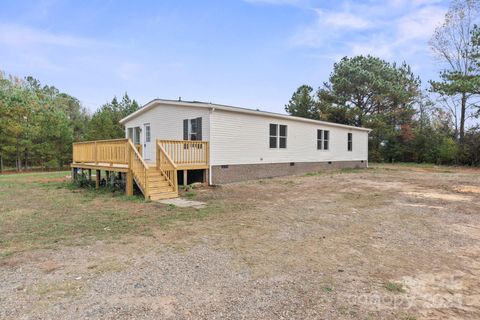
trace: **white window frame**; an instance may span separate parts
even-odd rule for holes
[[[278,124],[270,123],[268,128],[269,132],[269,148],[272,149],[277,149],[278,147]],[[272,135],[271,130],[271,126],[276,126],[275,131],[275,135]],[[275,140],[275,146],[272,147],[271,143],[272,139],[273,137]]]
[[[145,130],[145,143],[150,143],[151,141],[151,127],[150,123],[146,123],[144,124]],[[147,129],[148,127],[148,131]]]
[[[141,143],[141,139],[142,129],[140,126],[134,126],[136,127],[131,127],[127,128],[127,139],[131,139],[134,144],[139,144]]]
[[[287,149],[288,143],[288,125],[279,124],[275,123],[269,123],[269,128],[268,126],[269,134],[269,148],[272,149]],[[276,134],[272,136],[270,128],[272,125],[276,126],[275,133]],[[284,135],[280,135],[281,131],[280,128],[282,127],[286,128],[285,129],[285,133]],[[284,139],[285,143],[285,147],[281,147],[280,144],[281,139]],[[273,148],[271,145],[271,139],[274,138],[275,140],[275,145]]]
[[[278,127],[278,148],[281,149],[287,149],[288,141],[287,142],[288,132],[288,127],[287,125],[283,125],[279,124]],[[282,137],[281,132],[281,127],[284,127],[285,129],[285,133]],[[284,139],[285,143],[285,146],[283,147],[281,147],[281,142],[280,144],[281,139]]]
[[[317,130],[317,150],[321,150],[328,151],[330,146],[330,130],[318,129]],[[320,137],[319,139],[318,135],[320,131]],[[325,147],[326,144],[326,149]],[[320,141],[320,145],[319,144]]]
[[[137,127],[133,127],[133,142],[135,145],[140,144],[141,144],[141,140],[142,128],[139,126],[135,126]]]

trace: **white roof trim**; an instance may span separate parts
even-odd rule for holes
[[[347,128],[353,130],[368,131],[369,133],[372,129],[341,124],[330,122],[322,121],[299,117],[277,113],[230,106],[209,103],[201,102],[178,101],[174,100],[156,99],[147,103],[143,107],[124,118],[119,121],[122,125],[123,124],[132,119],[158,105],[182,106],[215,109],[233,112],[263,116],[283,119],[317,124],[336,127]]]

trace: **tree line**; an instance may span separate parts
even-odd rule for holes
[[[18,171],[33,168],[59,168],[69,164],[72,156],[72,143],[77,141],[107,139],[124,137],[124,129],[117,121],[139,108],[138,102],[131,100],[126,93],[119,102],[115,96],[112,101],[101,106],[95,113],[91,114],[83,107],[78,99],[66,93],[61,92],[53,86],[43,85],[36,79],[29,77],[22,79],[0,72],[0,172],[12,167]]]
[[[310,85],[302,85],[296,90],[285,108],[289,114],[297,116],[371,128],[369,147],[369,161],[386,161],[423,162],[446,164],[480,165],[480,128],[478,120],[480,116],[480,28],[475,24],[479,21],[480,7],[480,0],[456,0],[451,3],[443,24],[436,29],[430,41],[430,46],[436,58],[445,66],[439,73],[439,80],[430,80],[426,89],[422,89],[421,79],[414,74],[407,63],[397,65],[373,56],[364,56],[346,57],[334,64],[332,73],[327,81],[315,91]]]
[[[290,115],[371,128],[369,147],[369,161],[400,161],[451,164],[480,165],[480,69],[480,28],[475,24],[479,20],[480,0],[454,0],[447,13],[443,24],[436,29],[430,42],[432,51],[445,67],[439,71],[439,80],[430,80],[425,88],[406,62],[398,65],[373,56],[345,57],[333,65],[333,70],[328,80],[315,91],[310,85],[302,85],[295,92],[285,108]],[[139,109],[139,105],[126,94],[119,100],[115,97],[92,114],[83,107],[78,99],[51,86],[43,85],[36,79],[29,77],[22,79],[0,73],[0,172],[9,167],[21,170],[34,167],[45,168],[58,168],[71,163],[72,143],[76,141],[110,139],[124,137],[124,130],[118,120]]]

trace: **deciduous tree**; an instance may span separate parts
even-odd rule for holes
[[[458,120],[458,126],[459,128],[458,137],[462,142],[465,134],[465,124],[473,106],[471,102],[473,96],[479,94],[478,90],[480,71],[479,67],[476,61],[479,51],[479,44],[476,40],[478,36],[478,32],[474,24],[479,21],[480,7],[480,0],[453,0],[447,13],[446,14],[444,23],[436,29],[430,43],[432,49],[438,58],[445,66],[440,75],[440,81],[431,81],[431,90],[438,93],[443,96],[455,96],[459,102],[454,104],[454,113],[459,115]],[[456,107],[460,108],[457,113]],[[451,104],[449,108],[452,113]]]

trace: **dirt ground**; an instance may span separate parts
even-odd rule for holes
[[[119,199],[97,198],[68,189],[58,189],[55,195],[69,198],[69,206],[65,214],[77,208],[71,202],[76,198],[82,215],[89,215],[102,203],[124,213],[124,220],[133,215],[148,215],[148,233],[135,230],[109,237],[73,236],[84,240],[67,242],[69,232],[58,237],[58,245],[38,244],[32,239],[18,236],[12,228],[16,215],[37,206],[35,216],[60,211],[38,194],[34,199],[15,200],[15,195],[0,197],[0,228],[4,227],[5,238],[0,235],[0,245],[13,251],[0,257],[0,319],[409,319],[480,319],[480,170],[456,168],[379,165],[363,170],[345,170],[247,182],[196,190],[193,199],[207,203],[207,209],[181,212],[164,205]],[[3,184],[3,191],[15,187],[15,181]],[[13,226],[18,229],[29,221],[25,220]],[[101,231],[116,227],[102,227],[106,220],[101,220]],[[45,228],[54,228],[54,222]]]

